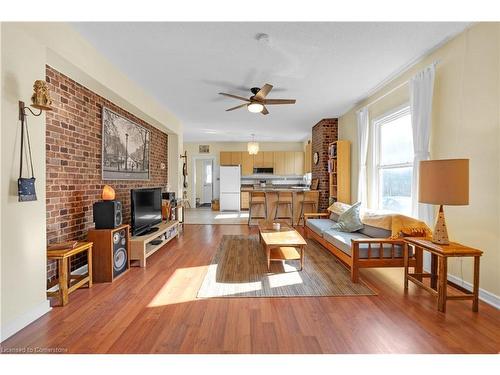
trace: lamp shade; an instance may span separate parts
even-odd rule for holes
[[[469,159],[446,159],[444,160],[429,160],[420,162],[419,171],[419,202],[424,203],[440,205],[469,205]]]

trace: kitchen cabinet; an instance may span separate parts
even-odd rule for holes
[[[277,175],[285,175],[285,152],[281,151],[277,152],[273,153],[274,174]]]
[[[231,152],[225,151],[221,151],[220,156],[219,164],[222,165],[231,165]]]
[[[312,145],[313,144],[309,143],[305,146],[304,165],[304,173],[311,173],[312,171]]]
[[[254,155],[251,155],[247,152],[243,152],[242,151],[241,156],[242,176],[246,176],[251,175],[253,174],[254,162]]]
[[[265,151],[266,152],[262,152],[263,156],[263,167],[266,168],[273,168],[274,157],[274,153],[273,152]]]
[[[285,152],[285,175],[291,175],[295,174],[295,152],[287,152],[289,151]]]
[[[254,156],[254,167],[256,168],[260,168],[264,167],[264,154],[263,152],[259,152],[255,155]]]
[[[240,152],[231,152],[231,164],[234,165],[241,165],[242,163],[242,153]]]
[[[304,173],[304,152],[300,151],[296,152],[294,152],[294,174],[297,175],[303,175]]]

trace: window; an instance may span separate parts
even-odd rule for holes
[[[411,191],[413,171],[413,145],[412,136],[411,119],[409,107],[404,107],[382,117],[374,121],[375,147],[375,171],[376,199],[378,208],[398,212],[407,215],[411,215]]]

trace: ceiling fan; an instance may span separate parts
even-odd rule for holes
[[[296,100],[294,99],[265,99],[269,93],[273,88],[273,86],[266,83],[262,88],[254,87],[250,89],[253,95],[248,98],[243,97],[236,95],[221,92],[218,94],[241,100],[247,102],[245,103],[228,109],[225,111],[232,111],[236,109],[246,107],[250,112],[257,113],[261,113],[266,116],[269,113],[265,105],[291,104],[295,104]]]

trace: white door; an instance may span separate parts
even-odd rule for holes
[[[211,203],[212,199],[213,185],[213,160],[203,160],[202,165],[202,191],[201,204],[207,203]]]

